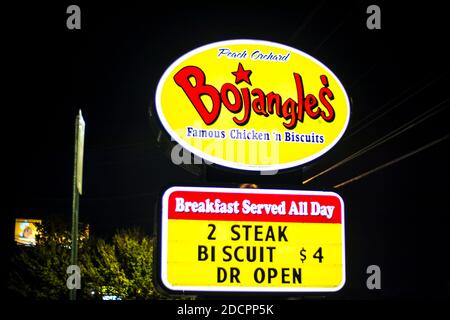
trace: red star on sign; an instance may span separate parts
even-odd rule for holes
[[[250,80],[249,78],[252,72],[251,70],[244,70],[244,69],[241,63],[239,63],[238,68],[238,70],[234,72],[232,72],[233,76],[234,74],[236,78],[234,83],[238,84],[243,81],[247,82],[250,85],[252,85]]]

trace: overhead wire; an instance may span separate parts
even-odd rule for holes
[[[287,42],[291,44],[306,27],[317,13],[320,11],[325,4],[325,1],[322,0],[322,1],[318,3],[315,7],[308,15],[303,21],[301,25],[297,28]]]
[[[415,88],[414,87],[410,87],[403,91],[397,96],[384,104],[379,108],[367,115],[356,124],[351,127],[358,127],[359,123],[362,125],[358,128],[353,130],[350,127],[350,133],[346,134],[342,141],[344,141],[358,133],[369,126],[374,122],[379,119],[393,111],[406,102],[417,95],[425,89],[441,78],[445,74],[440,74],[440,75],[432,79],[428,82],[412,93],[408,95],[395,104],[389,109],[385,110],[387,106],[391,105],[397,99]],[[380,113],[377,115],[375,114]]]
[[[359,175],[333,186],[333,188],[337,189],[368,176],[369,175],[376,172],[388,167],[396,163],[414,155],[431,147],[445,140],[450,137],[450,135],[448,134],[444,136],[425,145],[413,151],[396,158],[373,169],[367,171]]]
[[[332,38],[337,31],[339,31],[345,23],[347,20],[347,19],[351,14],[352,13],[348,13],[337,25],[336,27],[332,29],[332,30],[318,46],[313,50],[312,49],[312,53],[317,53],[328,40]]]
[[[394,99],[392,99],[386,103],[380,108],[368,115],[354,126],[356,129],[352,132],[344,137],[343,141],[359,132],[370,125],[377,120],[388,114],[424,90],[441,77],[437,77],[405,97],[391,108],[381,113],[386,107],[393,103],[395,100],[411,91],[414,87],[407,89]],[[430,111],[427,117],[417,120],[417,123],[409,122],[401,127],[388,134],[353,154],[329,168],[310,178],[304,181],[303,184],[307,183],[320,176],[363,154],[376,147],[390,140],[421,122],[424,121],[435,114]],[[295,31],[289,40],[289,42],[293,41],[306,27],[307,25],[322,8],[325,3],[322,0],[306,18],[300,26]],[[318,52],[326,42],[333,37],[335,33],[339,31],[353,12],[348,12],[323,40],[312,52]],[[376,62],[356,80],[352,85],[356,84],[363,78],[375,70]],[[358,127],[359,123],[364,123],[359,128]],[[380,113],[379,116],[375,113]],[[370,119],[369,122],[365,120]],[[435,113],[442,111],[440,110]]]
[[[373,142],[359,150],[353,153],[342,160],[324,170],[313,176],[303,181],[302,184],[306,184],[317,178],[322,175],[330,172],[344,164],[381,145],[403,133],[409,130],[445,109],[446,103],[450,101],[450,98],[447,98],[428,110],[406,123]]]

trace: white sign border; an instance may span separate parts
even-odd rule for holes
[[[237,40],[228,40],[211,43],[194,49],[183,55],[170,65],[163,74],[158,83],[155,98],[155,105],[158,116],[163,126],[170,136],[185,149],[194,154],[210,162],[233,169],[253,171],[273,171],[286,169],[302,165],[320,157],[334,147],[344,134],[348,126],[351,111],[350,106],[350,102],[346,91],[339,79],[330,69],[321,62],[308,54],[289,46],[274,42],[262,40],[248,39],[239,39]],[[261,165],[252,165],[237,163],[239,162],[228,161],[218,157],[212,156],[194,147],[180,138],[178,134],[174,131],[167,121],[162,111],[161,100],[163,86],[171,72],[180,64],[192,56],[212,48],[234,44],[257,44],[278,47],[278,48],[294,52],[311,60],[320,66],[332,75],[340,87],[345,96],[346,102],[349,108],[347,118],[341,131],[331,144],[314,154],[308,157],[299,160],[281,164]]]
[[[279,189],[260,189],[238,188],[202,187],[189,187],[175,186],[165,190],[162,200],[161,238],[161,259],[160,263],[161,269],[161,280],[165,287],[173,291],[191,291],[220,292],[335,292],[340,290],[345,285],[346,279],[345,246],[345,222],[344,224],[345,209],[343,200],[337,193],[326,191],[287,190]],[[167,266],[168,260],[168,201],[171,194],[177,191],[216,192],[225,193],[236,193],[259,194],[263,193],[278,194],[305,195],[325,195],[334,196],[338,198],[341,204],[342,244],[342,279],[340,284],[336,287],[299,288],[297,287],[253,287],[231,286],[227,287],[217,286],[179,286],[173,285],[169,282]]]

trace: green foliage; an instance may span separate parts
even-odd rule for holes
[[[84,255],[80,261],[81,272],[84,276],[84,286],[90,295],[93,290],[95,296],[112,295],[117,296],[123,299],[144,299],[161,298],[154,286],[152,277],[153,269],[153,254],[154,240],[144,235],[136,229],[121,231],[115,234],[110,244],[100,239],[91,248],[90,254]]]
[[[66,269],[70,264],[70,233],[61,231],[63,224],[59,221],[51,224],[45,223],[38,226],[38,231],[40,234],[37,238],[37,245],[34,247],[27,247],[17,248],[17,252],[12,259],[13,268],[10,274],[9,288],[18,295],[26,298],[43,299],[58,299],[68,294],[66,283],[67,274]]]
[[[126,299],[146,299],[165,298],[155,290],[152,277],[154,240],[136,229],[119,231],[115,234],[110,242],[100,239],[79,240],[78,264],[81,271],[81,289],[77,291],[77,298],[82,299],[100,299],[105,295],[111,295]],[[9,281],[9,288],[16,294],[25,298],[38,299],[68,299],[69,293],[66,284],[68,276],[66,270],[70,263],[71,246],[70,236],[67,226],[53,224],[40,225],[41,234],[38,238],[36,247],[19,247],[12,260],[13,266]]]

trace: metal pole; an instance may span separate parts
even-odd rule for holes
[[[78,265],[78,242],[79,234],[78,230],[79,218],[79,197],[82,191],[82,176],[83,160],[84,138],[84,121],[81,114],[81,109],[78,116],[77,114],[75,125],[75,137],[74,160],[73,189],[72,212],[72,221],[71,244],[71,265]],[[70,290],[69,300],[76,300],[76,288]]]

